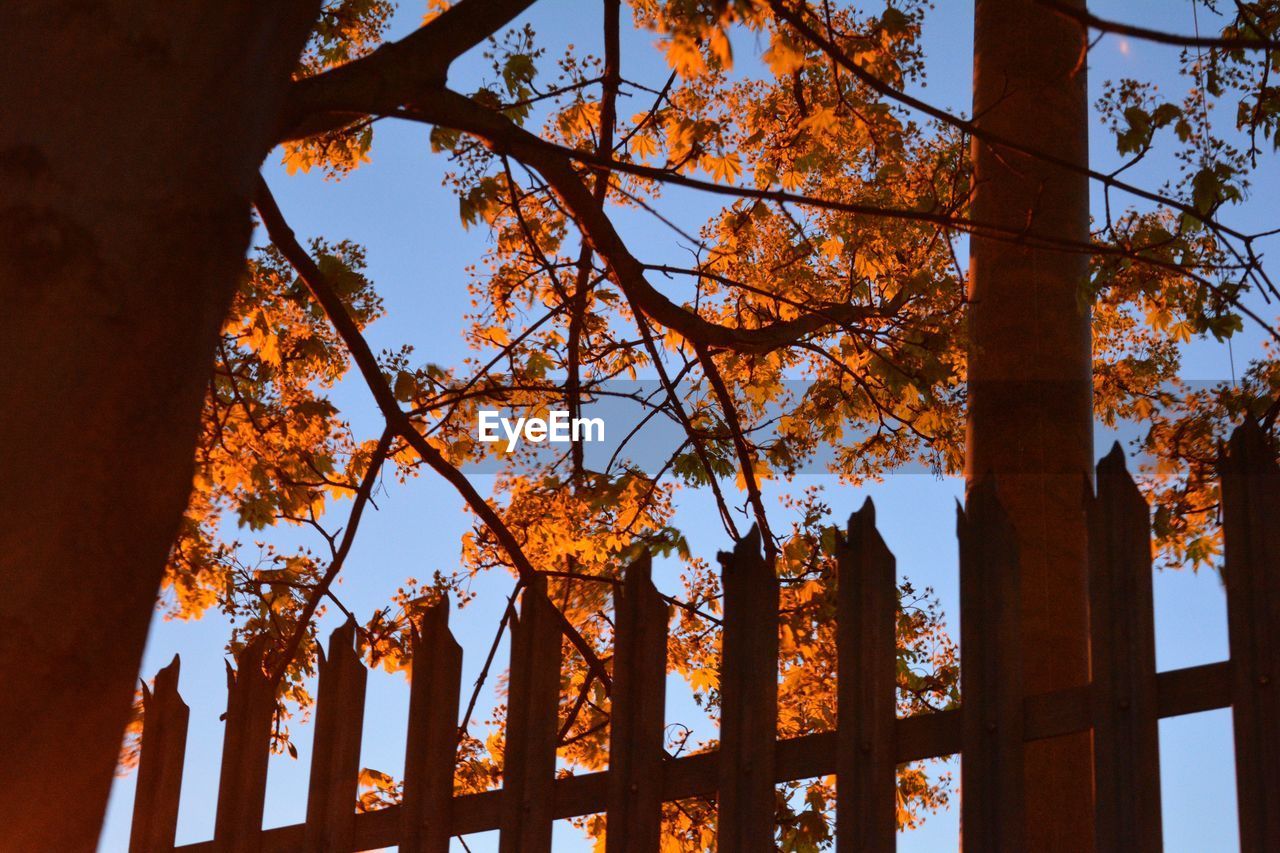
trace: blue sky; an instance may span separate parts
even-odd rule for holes
[[[420,360],[456,364],[469,353],[459,331],[469,304],[466,267],[479,259],[487,241],[482,229],[462,230],[454,197],[441,183],[448,163],[429,149],[426,127],[384,122],[378,125],[373,161],[340,183],[325,182],[316,174],[287,177],[271,157],[266,173],[284,212],[299,235],[355,240],[368,250],[369,269],[388,310],[368,333],[375,349],[412,343]],[[460,535],[471,525],[455,492],[437,478],[426,475],[401,486],[389,480],[376,512],[367,514],[338,589],[349,607],[364,615],[385,604],[405,578],[457,566]],[[206,840],[212,835],[225,699],[223,651],[229,625],[213,612],[198,622],[154,622],[142,669],[148,679],[176,653],[182,655],[181,693],[192,709],[178,843]],[[865,489],[842,488],[831,477],[805,476],[795,487],[823,482],[827,500],[842,517],[873,495],[882,534],[897,556],[899,571],[919,586],[934,587],[954,635],[959,635],[954,514],[962,483],[921,474],[902,474]],[[1163,721],[1161,749],[1166,851],[1232,850],[1236,847],[1229,711]],[[1226,658],[1225,601],[1215,573],[1160,572],[1155,576],[1158,667],[1165,670]],[[924,94],[933,102],[964,112],[969,102],[972,2],[941,0],[926,20],[925,45],[929,74]],[[362,764],[398,775],[402,765],[408,696],[404,678],[376,671],[370,674]],[[465,649],[463,685],[475,680],[512,580],[494,575],[476,579],[477,601],[451,617],[454,630]],[[1158,78],[1173,92],[1183,84],[1169,75],[1177,51],[1108,37],[1090,55],[1094,94],[1105,79],[1125,75]],[[529,17],[552,58],[566,42],[595,49],[600,31],[598,4],[584,0],[542,0]],[[301,760],[275,756],[270,767],[265,826],[300,822],[305,813],[309,726],[294,726]],[[1183,0],[1111,0],[1094,4],[1097,13],[1190,33],[1193,9]],[[679,519],[695,553],[709,557],[727,544],[707,496],[689,491],[679,498]],[[900,850],[955,850],[959,809],[953,807],[901,839]],[[624,67],[628,75],[659,84],[666,72],[648,34],[629,32],[623,40]],[[125,850],[134,778],[117,780],[100,851]],[[377,437],[381,422],[361,384],[347,381],[335,396],[361,437]],[[1220,380],[1230,375],[1229,353],[1223,345],[1195,345],[1188,350],[1187,377]],[[623,217],[627,238],[649,258],[674,251],[670,233],[646,219]],[[714,208],[708,200],[672,191],[663,206],[694,231]],[[668,720],[700,720],[682,688],[673,681]],[[1133,177],[1155,185],[1173,171],[1168,161],[1153,160]],[[1114,158],[1112,140],[1096,126],[1093,156],[1103,168]],[[573,827],[557,826],[557,850],[590,849]],[[461,62],[450,82],[466,91],[479,64],[473,58]],[[658,586],[676,590],[678,566],[660,563],[654,571]],[[1249,332],[1234,344],[1237,366],[1258,346],[1258,336]],[[417,24],[421,11],[411,3],[396,20],[397,35]],[[1257,181],[1254,200],[1275,197],[1274,177]],[[757,45],[740,39],[734,46],[740,63],[749,63]],[[468,838],[472,851],[493,849],[497,838]],[[476,476],[481,492],[490,491],[492,478]],[[338,623],[332,612],[324,619],[324,634]],[[1245,210],[1237,221],[1249,225],[1255,214]],[[699,737],[713,736],[702,720]]]

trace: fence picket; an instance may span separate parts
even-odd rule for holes
[[[351,619],[332,633],[327,656],[322,654],[319,663],[319,681],[307,809],[306,849],[318,853],[350,853],[354,848],[355,814],[367,675],[355,646],[355,622]]]
[[[897,613],[896,562],[875,527],[875,507],[869,498],[861,509],[850,517],[847,538],[838,551],[837,610],[837,792],[836,847],[845,851],[892,851],[896,843],[896,618]]]
[[[606,853],[655,853],[660,849],[661,797],[668,618],[666,605],[651,582],[651,557],[646,553],[626,568],[625,581],[615,598],[615,651],[611,700]]]
[[[1124,452],[1118,444],[1097,466],[1097,497],[1087,496],[1086,503],[1090,545],[1090,596],[1093,697],[1096,849],[1156,853],[1163,849],[1160,804],[1158,718],[1149,507],[1126,470]]]
[[[960,549],[962,725],[962,789],[961,804],[962,850],[966,853],[1009,853],[1024,850],[1023,725],[1022,657],[1020,653],[1019,628],[1020,613],[1019,568],[1014,531],[999,502],[993,477],[988,477],[971,487],[965,509],[957,511]]]
[[[227,667],[228,699],[215,823],[214,846],[217,853],[257,853],[260,849],[265,790],[274,712],[273,688],[262,667],[266,641],[260,638],[246,646],[238,656],[236,670]]]
[[[1229,637],[1233,675],[1233,709],[1240,844],[1244,853],[1280,850],[1280,688],[1280,506],[1280,468],[1269,440],[1258,426],[1249,422],[1236,430],[1220,463],[1225,543],[1225,576],[1228,604]]]
[[[175,839],[189,716],[189,709],[177,691],[181,660],[176,654],[171,662],[156,674],[153,690],[143,686],[144,723],[133,809],[129,848],[130,853],[156,853],[173,849]]]
[[[403,853],[448,853],[451,834],[453,784],[459,733],[458,722],[462,651],[448,627],[449,601],[447,596],[426,611],[413,631],[413,645],[408,732],[405,765],[404,792],[400,816],[403,839],[398,846]]]
[[[773,851],[776,823],[774,778],[777,726],[778,583],[774,568],[762,558],[760,533],[754,526],[749,535],[739,542],[731,554],[720,553],[724,605],[720,681],[721,709],[719,787],[718,849],[744,852]]]
[[[560,681],[561,635],[552,604],[547,597],[545,578],[540,578],[525,588],[518,617],[512,619],[512,630],[508,712],[503,774],[503,796],[499,848],[500,853],[551,853],[554,781]]]

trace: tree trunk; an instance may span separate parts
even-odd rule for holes
[[[318,0],[66,0],[6,4],[0,18],[8,46],[0,60],[0,187],[0,365],[0,747],[0,823],[6,847],[17,850],[94,850],[163,567],[189,492],[196,433],[220,323],[240,273],[251,230],[250,203],[256,172],[268,149],[289,78],[319,5]]]
[[[1086,545],[1083,490],[1092,470],[1091,342],[1088,310],[1079,299],[1088,275],[1087,255],[976,238],[972,242],[967,469],[968,484],[992,473],[1017,533],[1020,552],[1025,689],[1031,694],[1087,683],[1089,677]],[[1086,35],[1080,26],[1034,0],[976,0],[974,116],[981,130],[1078,166],[1087,166]],[[1083,243],[1089,240],[1088,179],[1079,173],[975,139],[975,220]],[[1028,744],[1026,755],[1027,850],[1079,853],[1093,849],[1091,738],[1085,734]]]

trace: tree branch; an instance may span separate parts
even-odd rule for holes
[[[312,295],[321,306],[346,346],[370,390],[390,429],[403,438],[429,467],[436,471],[458,491],[471,509],[494,535],[511,560],[521,580],[528,585],[538,573],[525,554],[520,544],[497,512],[479,493],[466,477],[418,432],[409,416],[401,409],[368,343],[315,262],[301,245],[283,217],[265,181],[259,178],[255,205],[271,240],[295,269]],[[579,653],[595,676],[601,679],[607,690],[611,687],[611,679],[596,653],[562,612],[556,609],[555,613],[565,636]]]
[[[778,18],[787,22],[802,36],[837,62],[859,81],[883,96],[953,127],[989,145],[1036,159],[1065,170],[1085,175],[1109,188],[1113,188],[1193,217],[1221,236],[1233,238],[1249,245],[1251,236],[1224,225],[1191,205],[1118,179],[1114,174],[1102,173],[1085,165],[1054,156],[987,130],[975,121],[964,119],[900,90],[885,82],[856,63],[837,45],[817,31],[806,22],[801,11],[789,9],[781,0],[769,0],[770,6]],[[800,8],[809,12],[808,4],[802,2]]]
[[[641,173],[644,168],[587,153],[571,151],[540,139],[502,116],[451,90],[446,90],[409,114],[413,117],[475,135],[497,154],[514,157],[539,173],[564,204],[597,254],[605,261],[622,290],[651,319],[690,340],[706,346],[748,353],[770,352],[836,322],[851,324],[895,312],[897,305],[876,306],[846,305],[825,307],[822,314],[810,314],[756,328],[735,328],[714,323],[675,303],[651,285],[645,277],[645,266],[631,253],[601,205],[572,164],[573,157],[599,168]],[[901,219],[929,220],[931,214],[904,210]],[[660,180],[669,176],[656,169]],[[947,224],[955,224],[950,217],[944,217]]]
[[[1257,37],[1203,37],[1170,33],[1102,18],[1089,12],[1084,8],[1071,6],[1061,0],[1036,0],[1060,15],[1076,20],[1083,26],[1104,32],[1132,37],[1161,44],[1194,48],[1233,50],[1243,49],[1254,50],[1280,50],[1280,41]]]
[[[351,512],[340,543],[331,556],[330,564],[321,580],[313,589],[294,628],[271,673],[270,680],[273,690],[281,681],[298,650],[321,600],[328,594],[332,584],[342,569],[355,539],[355,535],[364,509],[371,498],[374,484],[388,453],[393,435],[392,429],[388,425],[380,438],[356,494]]]
[[[777,546],[769,525],[754,467],[755,458],[743,432],[735,402],[710,352],[703,346],[695,345],[695,352],[705,374],[709,381],[721,407],[725,422],[730,431],[748,495],[763,542],[766,562],[776,569]]]
[[[535,0],[462,0],[402,40],[383,45],[371,54],[292,84],[278,133],[278,141],[293,140],[340,128],[369,115],[387,114],[444,85],[451,62],[493,34],[531,6]]]

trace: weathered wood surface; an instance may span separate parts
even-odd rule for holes
[[[367,673],[356,650],[356,624],[350,620],[332,633],[327,655],[321,655],[319,663],[319,681],[309,785],[305,841],[306,849],[318,853],[347,853],[353,849],[355,825],[354,804],[357,798]]]
[[[262,842],[261,829],[275,705],[272,684],[263,669],[264,641],[258,640],[245,647],[238,656],[236,670],[227,667],[228,700],[215,824],[214,849],[219,853],[256,853]]]
[[[1230,706],[1231,674],[1229,662],[1220,662],[1161,673],[1156,678],[1161,719]],[[963,708],[899,719],[895,723],[898,763],[960,753]],[[1031,740],[1086,730],[1090,725],[1090,692],[1083,688],[1075,688],[1026,699],[1024,706],[1024,739]],[[837,734],[826,732],[777,742],[775,783],[836,773]],[[662,770],[662,797],[665,802],[715,793],[719,772],[717,753],[709,752],[663,762]],[[606,771],[557,779],[553,786],[552,818],[557,819],[597,813],[607,809],[608,783]],[[501,789],[453,798],[451,834],[467,834],[498,829],[504,794]],[[396,806],[356,817],[356,843],[359,850],[397,845],[400,829],[400,807]],[[286,853],[299,849],[304,825],[298,824],[263,831],[263,853]],[[184,853],[210,853],[215,850],[211,841],[179,846]]]
[[[720,679],[721,713],[718,785],[718,849],[750,853],[775,851],[775,757],[777,730],[778,581],[773,566],[762,557],[759,531],[755,528],[728,554],[721,554],[724,607]]]
[[[547,599],[545,578],[525,588],[518,616],[512,620],[510,680],[506,738],[503,762],[503,799],[499,827],[499,853],[551,853],[555,764],[557,744],[560,683],[561,635],[553,604]]]
[[[962,728],[961,789],[962,850],[966,853],[1015,853],[1025,848],[1024,732],[1019,578],[1021,574],[1013,529],[998,500],[994,479],[988,478],[970,489],[967,506],[957,514],[960,557],[961,637],[961,690],[966,712]]]
[[[870,500],[849,521],[847,537],[838,550],[837,609],[837,802],[836,831],[837,847],[843,851],[892,851],[896,834],[896,697],[897,679],[896,622],[899,606],[896,581],[896,562],[875,528],[875,508]]]
[[[1119,444],[1097,467],[1096,496],[1087,495],[1086,504],[1090,543],[1091,644],[1093,691],[1096,850],[1122,850],[1134,853],[1159,853],[1163,848],[1161,821],[1157,690],[1149,507],[1125,469],[1124,456]]]
[[[462,650],[448,627],[449,599],[444,598],[425,613],[413,630],[409,722],[405,764],[404,793],[401,809],[401,832],[397,846],[404,853],[446,853],[450,848],[454,775],[459,737],[458,719],[461,682]]]
[[[660,848],[663,749],[668,625],[668,608],[652,584],[650,558],[646,554],[629,566],[615,602],[615,650],[610,723],[606,853],[656,853]]]
[[[1235,700],[1233,711],[1240,843],[1243,853],[1270,853],[1280,849],[1280,470],[1275,449],[1260,428],[1250,422],[1236,430],[1220,464],[1229,634]]]
[[[172,849],[175,839],[189,717],[189,710],[177,691],[181,660],[176,654],[171,663],[157,673],[152,690],[143,685],[144,727],[135,792],[129,849],[130,853],[146,853]]]

